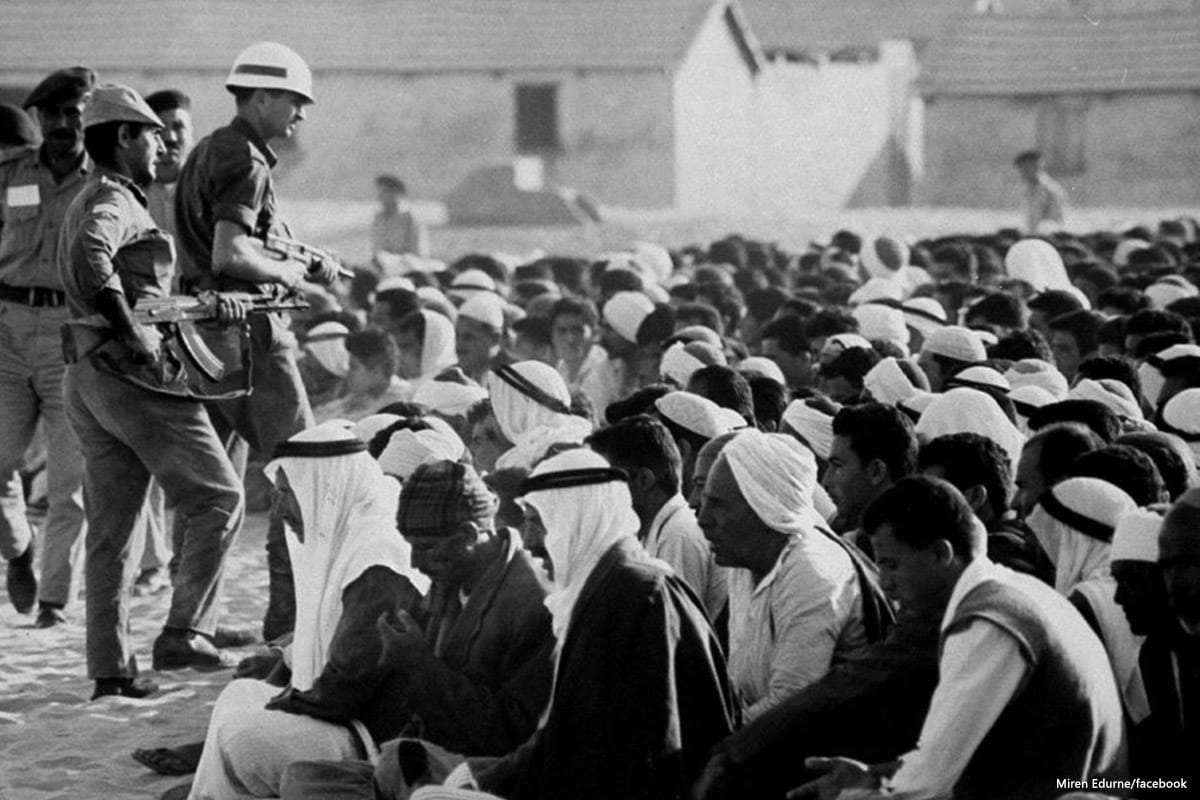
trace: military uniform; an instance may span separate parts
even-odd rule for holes
[[[236,118],[227,126],[220,128],[197,144],[182,170],[176,189],[176,224],[179,240],[182,289],[189,292],[211,289],[226,291],[272,291],[275,286],[259,286],[212,271],[212,250],[217,222],[234,222],[252,236],[289,233],[279,219],[271,173],[277,156],[247,122]],[[315,423],[313,414],[297,368],[295,339],[281,314],[257,315],[251,319],[251,395],[208,405],[219,434],[235,431],[258,453],[267,457],[279,443]],[[294,614],[293,584],[282,524],[272,519],[268,532],[267,550],[271,584],[270,599],[264,631],[268,639],[290,631]],[[238,348],[229,331],[208,330],[204,336],[213,352],[230,364],[238,362]]]
[[[81,493],[82,469],[78,442],[66,421],[62,404],[63,361],[59,329],[68,317],[63,288],[56,271],[59,231],[64,213],[93,169],[85,154],[76,167],[59,182],[46,162],[41,148],[29,147],[11,151],[0,163],[0,479],[0,557],[9,560],[23,553],[31,541],[20,481],[12,479],[41,419],[47,437],[48,451],[47,469],[49,510],[42,541],[40,601],[63,607],[71,598],[71,576],[84,521]]]
[[[240,481],[200,401],[158,395],[125,379],[122,373],[136,371],[131,351],[117,339],[68,366],[64,386],[68,418],[82,445],[85,464],[85,487],[90,527],[87,539],[87,651],[89,676],[98,679],[133,678],[138,672],[128,635],[129,589],[138,571],[143,537],[133,535],[143,522],[151,476],[159,482],[185,524],[182,552],[166,628],[211,636],[215,632],[218,595],[224,557],[243,518],[244,504]],[[59,268],[72,318],[96,315],[95,297],[103,290],[119,290],[132,308],[138,299],[169,296],[174,267],[172,238],[157,228],[148,211],[145,193],[125,176],[100,167],[67,212],[59,245]]]

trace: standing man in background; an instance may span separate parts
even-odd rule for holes
[[[53,72],[35,87],[22,106],[33,110],[44,143],[8,151],[0,164],[0,554],[7,562],[8,596],[19,613],[28,613],[39,600],[38,627],[50,627],[66,620],[63,610],[71,598],[71,578],[84,523],[81,488],[83,469],[79,443],[66,422],[63,409],[63,358],[59,328],[68,318],[62,283],[56,271],[58,235],[66,208],[82,187],[93,166],[84,151],[82,116],[86,97],[96,81],[92,69],[73,67]],[[13,478],[41,420],[47,439],[48,514],[42,535],[41,592],[33,570],[34,543],[26,517],[21,482]]]
[[[1025,206],[1026,232],[1032,235],[1062,228],[1064,221],[1065,193],[1060,184],[1051,178],[1045,169],[1043,154],[1037,150],[1028,150],[1017,155],[1014,163],[1026,187]]]
[[[174,199],[180,171],[194,144],[194,130],[191,115],[191,101],[187,95],[176,89],[164,89],[145,96],[146,103],[162,121],[161,138],[164,148],[156,164],[156,175],[153,183],[146,189],[149,212],[158,228],[175,236]],[[182,526],[177,525],[170,549],[166,542],[166,517],[165,498],[161,486],[154,480],[149,493],[146,544],[139,574],[134,585],[134,595],[155,594],[170,587],[168,560],[181,549]]]
[[[175,208],[182,290],[191,293],[210,290],[270,293],[296,288],[305,280],[328,285],[337,277],[337,263],[319,262],[310,267],[300,261],[274,258],[262,249],[261,242],[268,234],[289,235],[279,215],[271,170],[278,161],[268,142],[291,137],[305,117],[304,107],[313,102],[311,69],[297,53],[280,43],[262,42],[249,46],[236,58],[225,84],[237,102],[235,119],[199,142],[183,167],[177,186]],[[295,340],[281,314],[262,314],[249,320],[252,394],[209,404],[215,427],[222,439],[234,430],[258,453],[269,457],[276,445],[315,423],[295,359]],[[267,546],[270,592],[263,634],[268,641],[291,631],[294,619],[294,585],[281,521],[273,517],[268,530]],[[210,328],[202,331],[211,350],[228,365],[240,365],[241,340],[234,329]],[[189,667],[188,645],[181,645],[172,657],[155,658],[155,668]]]
[[[405,182],[390,174],[380,174],[375,181],[380,209],[373,219],[371,229],[372,255],[379,264],[381,254],[401,255],[410,254],[425,258],[429,255],[428,237],[425,227],[414,216],[409,206]]]
[[[195,135],[191,112],[191,100],[185,93],[175,89],[164,89],[145,96],[146,103],[163,121],[161,136],[165,150],[156,165],[157,173],[154,183],[149,187],[147,194],[150,212],[157,225],[163,230],[174,235],[176,231],[174,207],[176,190],[182,169],[195,143]]]

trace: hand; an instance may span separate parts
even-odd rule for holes
[[[155,327],[151,326],[135,324],[130,334],[123,339],[133,352],[135,360],[147,363],[154,363],[158,361],[161,353],[162,335]]]
[[[420,655],[427,651],[427,645],[424,633],[416,622],[404,609],[392,614],[385,612],[376,620],[382,643],[382,650],[379,664],[384,667],[393,666],[404,666],[411,663]]]
[[[217,294],[217,319],[220,324],[225,325],[244,322],[247,315],[247,307],[240,299],[223,294]]]
[[[267,677],[278,663],[282,660],[282,653],[277,650],[261,650],[241,660],[237,665],[234,672],[234,678],[252,678],[263,679]]]
[[[306,275],[306,280],[321,285],[330,285],[338,278],[341,267],[335,259],[318,259],[313,262]]]
[[[814,800],[835,800],[844,790],[873,789],[880,785],[879,777],[864,763],[847,758],[837,757],[830,758],[810,757],[805,760],[805,766],[809,769],[825,773],[822,777],[791,790],[787,795],[788,800],[803,800],[808,797]]]
[[[696,783],[692,786],[690,796],[692,800],[718,800],[727,796],[728,792],[728,771],[729,761],[725,755],[720,753],[710,758]]]

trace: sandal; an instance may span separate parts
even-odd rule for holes
[[[195,772],[198,764],[203,746],[202,742],[171,748],[138,749],[132,752],[132,758],[157,774],[172,776],[180,776],[189,775]]]

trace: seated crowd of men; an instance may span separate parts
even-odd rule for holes
[[[227,81],[238,115],[161,174],[165,121],[188,105],[174,92],[156,110],[128,86],[98,86],[84,67],[54,72],[28,98],[46,138],[0,158],[5,356],[34,350],[43,382],[6,368],[0,383],[24,411],[0,418],[7,459],[0,471],[0,543],[12,605],[47,628],[65,621],[72,548],[87,510],[88,669],[96,694],[142,699],[158,689],[139,674],[129,634],[129,599],[147,519],[174,505],[178,562],[167,623],[152,649],[155,670],[232,667],[221,648],[245,642],[219,625],[222,564],[243,520],[245,450],[269,483],[267,648],[242,661],[216,703],[203,741],[134,753],[152,770],[196,776],[167,794],[197,798],[611,798],[860,797],[1053,798],[1076,789],[1140,798],[1196,785],[1200,711],[1200,232],[1190,217],[1124,231],[1025,238],[1013,230],[916,242],[842,232],[798,255],[736,236],[675,252],[647,242],[592,258],[466,256],[448,266],[422,257],[380,258],[345,281],[331,259],[274,259],[258,248],[278,233],[268,140],[289,138],[313,97],[309,67],[286,46],[258,42],[239,55]],[[206,335],[232,352],[222,325],[243,320],[255,392],[197,396],[169,379],[158,323],[134,324],[140,301],[168,298],[177,278],[186,291],[220,291]],[[17,471],[40,415],[47,428],[50,507],[39,589]],[[305,290],[312,304],[303,316],[254,315],[229,291],[266,288],[257,298]],[[68,359],[56,346],[62,321],[86,324],[118,334]],[[178,241],[189,254],[179,275],[155,211],[171,193]],[[46,242],[58,239],[55,287],[44,283]]]
[[[243,663],[215,706],[204,744],[138,752],[151,767],[194,774],[189,796],[607,798],[837,797],[1058,797],[1075,788],[1141,798],[1195,780],[1200,712],[1200,363],[1196,225],[1186,219],[1117,234],[1021,239],[1014,231],[909,244],[842,233],[797,257],[736,237],[675,253],[648,244],[593,259],[539,258],[523,265],[472,254],[443,270],[386,274],[369,267],[301,323],[301,368],[319,423],[280,445],[265,468],[286,525],[296,592],[295,632]]]

